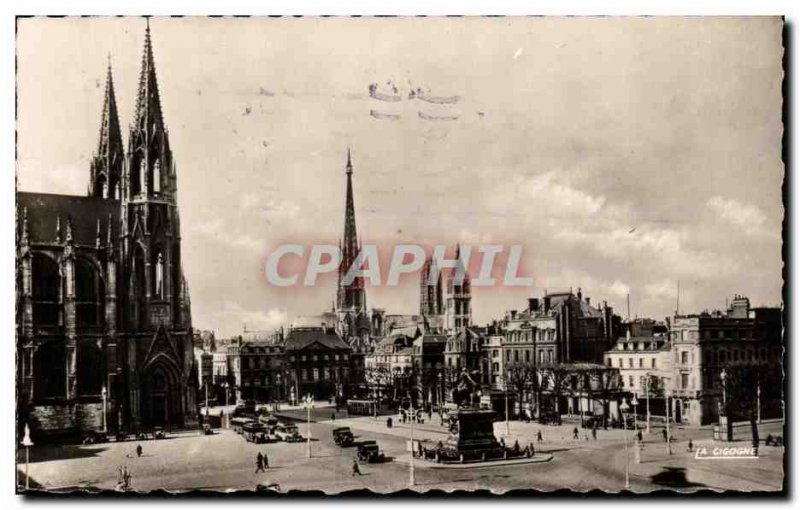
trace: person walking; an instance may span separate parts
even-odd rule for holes
[[[138,444],[136,448],[137,457],[141,457],[143,450],[141,444]]]
[[[541,443],[543,442],[543,438],[541,430],[538,430],[537,433],[537,443]]]
[[[688,442],[688,451],[691,452],[693,451],[693,443],[691,437]]]
[[[335,421],[336,416],[334,411],[331,415],[331,421]]]
[[[592,430],[592,436],[593,440],[597,440],[597,431],[596,427],[593,427]]]
[[[359,468],[358,461],[356,460],[354,460],[352,467],[352,474],[351,476],[359,475],[359,476],[363,473],[361,473]]]
[[[642,431],[640,430],[638,430],[637,433],[637,438],[640,444],[641,442],[642,444],[643,438]]]
[[[579,432],[577,427],[574,427],[573,432],[573,439],[579,439]]]
[[[256,459],[256,463],[257,465],[255,473],[262,472],[264,472],[263,463],[263,456],[261,452],[258,452]]]
[[[665,442],[667,442],[667,434],[666,429],[662,429],[662,433],[664,441]]]
[[[264,469],[269,469],[269,463],[267,453],[264,453],[263,456],[263,465]]]

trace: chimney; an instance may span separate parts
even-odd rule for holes
[[[550,310],[550,298],[549,296],[545,296],[543,299],[544,310],[545,312],[549,312]]]
[[[585,300],[585,301],[588,307],[589,306],[591,305],[590,301],[590,297],[586,297]]]
[[[579,286],[577,293],[577,297],[579,301],[582,300],[582,292],[580,287]]]
[[[538,298],[530,298],[528,299],[529,307],[529,311],[534,312],[538,311],[539,307],[539,302]]]
[[[511,320],[516,319],[517,314],[517,310],[510,310]]]

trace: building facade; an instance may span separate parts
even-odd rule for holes
[[[89,168],[88,197],[17,192],[17,264],[18,414],[37,437],[71,435],[105,428],[111,432],[131,432],[156,426],[179,427],[195,422],[197,377],[192,347],[193,340],[188,286],[182,272],[176,167],[162,113],[149,28],[146,32],[134,116],[128,135],[127,151],[123,145],[110,63],[108,69],[98,146]]]

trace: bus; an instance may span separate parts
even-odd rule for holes
[[[371,416],[377,414],[377,404],[375,400],[347,400],[347,410],[349,415],[358,415]]]
[[[235,417],[230,420],[231,428],[238,434],[242,434],[244,425],[254,421],[249,418],[239,417]]]

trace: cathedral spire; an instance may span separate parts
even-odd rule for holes
[[[362,278],[356,277],[354,281],[348,285],[343,285],[343,280],[348,270],[356,259],[360,251],[360,246],[356,226],[352,178],[353,170],[350,151],[348,147],[346,167],[346,199],[345,210],[344,233],[341,243],[341,262],[339,270],[339,285],[337,297],[337,302],[339,310],[352,309],[363,311],[366,307],[365,295]]]
[[[110,53],[108,59],[106,83],[97,151],[92,161],[89,191],[90,195],[105,198],[118,198],[118,188],[121,177],[124,152],[114,88]]]
[[[148,17],[145,33],[145,40],[140,73],[135,115],[135,127],[142,130],[148,130],[151,137],[163,128],[163,120],[155,68],[149,23]]]

